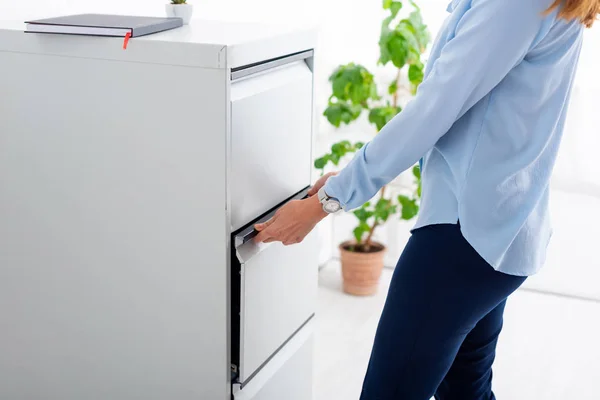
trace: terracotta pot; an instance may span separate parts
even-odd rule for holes
[[[367,253],[350,251],[346,249],[354,243],[349,241],[339,245],[341,256],[343,283],[343,291],[349,294],[360,296],[366,296],[375,294],[377,292],[380,278],[384,264],[384,258],[386,247],[379,243],[373,243],[374,251]]]

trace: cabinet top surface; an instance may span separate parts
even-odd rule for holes
[[[123,38],[80,36],[70,35],[24,34],[25,24],[17,21],[0,21],[0,52],[4,51],[130,61],[192,66],[211,68],[234,68],[289,54],[314,48],[316,41],[316,29],[309,27],[298,27],[241,22],[232,22],[208,20],[193,20],[189,25],[179,28],[146,36],[132,38],[126,51],[122,47]]]

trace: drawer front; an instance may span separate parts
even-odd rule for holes
[[[241,263],[240,275],[240,318],[239,381],[243,383],[253,376],[312,316],[315,312],[318,281],[318,239],[317,232],[313,231],[299,244],[284,247],[281,243],[259,244],[250,241],[237,248],[238,257]]]
[[[234,400],[311,400],[313,396],[313,335],[312,320],[300,330],[265,366],[249,383],[240,390],[234,392]]]
[[[231,165],[229,180],[231,204],[231,220],[232,230],[237,230],[254,218],[275,206],[310,184],[312,135],[312,73],[304,61],[299,61],[251,76],[232,83],[231,90]]]

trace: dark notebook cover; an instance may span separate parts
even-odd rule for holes
[[[126,29],[131,30],[131,37],[147,35],[183,26],[183,20],[180,18],[165,18],[155,17],[133,16],[98,14],[81,14],[79,15],[74,15],[30,21],[26,21],[27,24],[38,25],[47,25],[73,27],[81,27],[113,29]]]

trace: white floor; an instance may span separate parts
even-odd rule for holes
[[[597,387],[600,378],[600,302],[582,300],[539,293],[521,289],[510,298],[506,311],[504,329],[501,336],[494,371],[494,390],[499,400],[600,400],[600,391]],[[358,399],[376,327],[392,273],[390,269],[384,270],[379,293],[375,297],[361,298],[344,295],[341,291],[339,264],[333,262],[320,272],[319,306],[317,324],[315,379],[315,400],[349,400]]]

